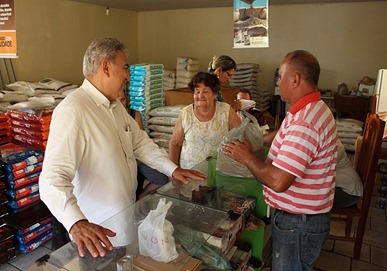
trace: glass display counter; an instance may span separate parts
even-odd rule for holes
[[[238,177],[223,175],[216,170],[217,157],[208,157],[207,159],[193,168],[209,176],[205,182],[190,180],[189,185],[183,185],[179,183],[169,183],[158,189],[157,193],[197,204],[219,209],[225,208],[225,200],[230,194],[229,192],[237,194],[240,201],[250,198],[254,198],[256,202],[253,213],[257,218],[267,220],[270,211],[263,197],[262,188],[262,184],[254,178]],[[271,250],[268,247],[271,235],[270,231],[270,227],[267,227],[263,226],[253,229],[245,229],[240,236],[240,240],[248,242],[252,247],[252,256],[259,261],[264,262],[264,254],[270,254],[266,257],[271,257],[271,251],[264,252],[264,248]],[[200,195],[200,189],[202,186],[214,189],[212,195],[212,200],[210,203]],[[264,147],[265,156],[269,149]]]
[[[155,194],[149,195],[105,221],[102,225],[108,229],[110,224],[121,225],[125,228],[124,235],[115,237],[122,241],[122,246],[116,247],[103,258],[93,258],[89,254],[82,258],[78,256],[78,251],[74,243],[69,243],[50,254],[48,261],[43,267],[44,271],[59,270],[108,270],[120,271],[135,270],[201,270],[201,267],[216,264],[231,251],[229,244],[233,245],[236,240],[240,239],[251,244],[252,250],[251,254],[257,259],[262,260],[262,251],[264,244],[264,235],[265,227],[253,230],[242,230],[246,225],[243,215],[235,216],[231,210],[237,204],[251,209],[252,213],[259,218],[266,216],[267,209],[262,196],[261,184],[252,178],[247,178],[224,176],[216,172],[216,158],[209,158],[194,168],[208,175],[208,179],[203,182],[191,180],[188,185],[169,183],[158,190]],[[176,240],[176,248],[179,254],[177,259],[167,264],[156,262],[148,257],[141,256],[139,252],[138,233],[138,227],[151,210],[155,209],[162,197],[172,204],[167,214],[166,219],[171,222],[174,228],[174,236]],[[225,252],[221,258],[211,258],[208,249],[217,246],[215,251],[220,253]],[[182,233],[182,229],[186,230],[183,237],[177,238],[176,232]],[[190,234],[192,242],[188,244],[184,240]],[[230,270],[237,270],[231,267]],[[255,202],[250,206],[250,202]],[[195,242],[195,246],[190,244]]]
[[[128,268],[124,268],[125,260],[124,256],[127,255],[127,259],[131,260],[139,255],[138,232],[138,227],[150,211],[156,209],[158,203],[161,198],[165,198],[167,202],[171,201],[172,204],[165,219],[171,222],[175,230],[178,228],[188,228],[198,232],[206,233],[207,238],[199,240],[204,245],[206,241],[218,228],[222,224],[230,218],[227,212],[205,207],[199,205],[157,194],[147,196],[147,197],[105,221],[101,225],[108,228],[110,225],[119,223],[123,225],[130,225],[124,236],[120,237],[128,243],[120,247],[115,247],[113,251],[109,251],[105,257],[94,258],[88,253],[84,258],[78,257],[78,251],[74,243],[69,243],[55,251],[51,253],[48,261],[42,270],[63,270],[76,271],[80,270],[84,271],[97,270],[119,270],[120,260],[121,259],[122,270],[133,270]],[[174,266],[174,270],[187,270],[187,265],[193,265],[198,262],[194,261],[181,246],[177,245],[176,247],[180,257],[170,265]],[[140,263],[141,267],[147,264],[152,265],[152,261]],[[145,270],[140,267],[137,270]],[[188,269],[192,271],[197,269]],[[136,266],[135,261],[133,266]]]

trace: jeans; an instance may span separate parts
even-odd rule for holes
[[[313,265],[319,256],[322,247],[329,234],[330,226],[330,212],[326,213],[313,215],[300,214],[300,215],[291,214],[280,210],[275,210],[271,219],[273,250],[272,271],[284,271],[313,270]]]
[[[167,176],[139,161],[140,160],[136,160],[137,164],[138,172],[137,176],[138,186],[136,192],[137,196],[142,193],[145,179],[152,183],[162,186],[161,185],[167,184],[169,180]]]

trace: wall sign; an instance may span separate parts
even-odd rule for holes
[[[17,53],[16,34],[15,14],[14,7],[14,0],[0,0],[0,57],[5,58],[15,58]]]
[[[268,0],[234,0],[234,48],[262,48],[269,47],[268,38]]]

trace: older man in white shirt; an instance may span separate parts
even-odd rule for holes
[[[53,214],[68,230],[78,247],[79,255],[83,258],[87,249],[93,257],[105,256],[105,249],[113,250],[113,246],[123,245],[112,237],[122,234],[122,225],[113,225],[108,229],[99,225],[106,219],[120,212],[135,202],[135,193],[137,185],[137,172],[136,159],[167,175],[187,183],[189,178],[203,180],[207,177],[198,172],[180,168],[169,160],[167,154],[156,145],[128,114],[118,99],[129,79],[126,46],[118,40],[111,38],[94,40],[85,52],[83,63],[83,72],[85,79],[81,87],[69,95],[55,108],[52,118],[42,173],[39,180],[41,198]]]

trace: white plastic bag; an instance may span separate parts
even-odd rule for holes
[[[139,251],[141,255],[149,257],[157,261],[167,263],[177,258],[179,255],[176,250],[175,241],[173,234],[174,229],[172,223],[166,219],[166,215],[173,202],[166,203],[166,198],[161,198],[155,210],[151,210],[147,216],[139,226],[138,229],[139,247]]]
[[[253,177],[253,176],[249,169],[242,164],[235,160],[230,157],[226,156],[223,152],[222,148],[224,144],[236,140],[241,140],[245,137],[252,147],[253,152],[257,155],[261,154],[260,152],[263,148],[263,132],[257,121],[255,117],[245,111],[240,111],[244,113],[244,118],[241,125],[229,131],[223,138],[220,143],[218,150],[218,156],[217,160],[216,169],[220,174],[239,177]]]

